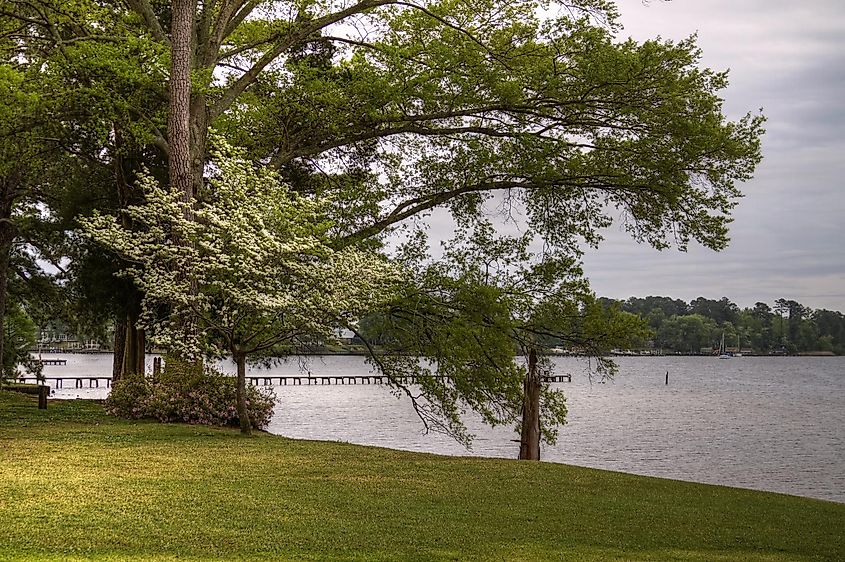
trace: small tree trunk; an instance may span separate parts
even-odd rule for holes
[[[5,348],[5,320],[8,297],[8,278],[13,244],[17,231],[12,219],[16,189],[20,184],[20,179],[15,173],[10,177],[0,177],[0,317],[0,375],[2,375],[6,361],[5,355],[9,352]]]
[[[541,384],[537,365],[538,361],[536,349],[530,348],[528,356],[528,366],[524,386],[524,397],[522,417],[519,459],[526,460],[540,460],[540,396]]]
[[[129,311],[126,318],[126,330],[125,347],[123,365],[123,373],[135,373],[144,374],[145,370],[145,355],[146,339],[144,330],[138,327],[142,305],[142,294],[138,291],[134,291],[129,302]]]
[[[203,186],[208,137],[209,122],[208,115],[208,105],[205,94],[199,92],[192,95],[190,106],[190,156],[191,178],[193,185],[191,190],[195,197],[200,192]]]
[[[135,333],[136,340],[135,347],[136,351],[135,358],[134,370],[136,373],[143,374],[145,373],[145,363],[146,337],[145,330],[141,328],[136,328]]]
[[[130,373],[145,374],[145,355],[146,339],[144,330],[136,326],[130,317],[127,323],[125,342],[125,349],[123,361],[123,374]]]
[[[115,326],[114,340],[113,359],[113,367],[112,382],[114,383],[120,380],[124,372],[124,365],[126,341],[127,324],[125,318],[116,319]]]
[[[138,341],[136,335],[137,329],[132,316],[131,313],[127,318],[125,337],[123,364],[123,374],[137,373],[136,369],[137,363],[137,345]]]
[[[241,433],[245,435],[251,435],[251,424],[248,413],[246,403],[246,386],[245,367],[246,357],[244,353],[233,353],[237,366],[237,376],[236,393],[237,409],[240,425]]]
[[[9,271],[11,248],[11,237],[4,232],[0,236],[0,269],[0,377],[1,379],[5,369],[5,355],[8,351],[5,348],[5,337],[6,333],[5,326],[5,319],[7,303],[8,269]]]

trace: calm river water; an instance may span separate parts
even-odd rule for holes
[[[845,502],[845,358],[782,358],[746,357],[723,360],[705,357],[618,357],[620,371],[615,380],[604,384],[590,383],[582,359],[558,358],[556,371],[573,373],[572,382],[557,385],[566,392],[570,422],[562,428],[557,444],[542,449],[544,460],[653,476],[758,489]],[[320,386],[276,386],[277,406],[269,431],[294,438],[339,441],[442,454],[515,458],[517,451],[516,434],[504,427],[492,430],[469,418],[468,425],[477,436],[470,452],[442,434],[425,434],[408,401],[396,398],[384,387],[372,385]],[[68,360],[67,366],[45,367],[45,375],[110,374],[110,355],[57,355]],[[361,357],[328,356],[308,358],[307,368],[314,374],[365,374],[371,370]],[[55,398],[104,397],[107,389],[58,389]],[[294,373],[302,367],[294,360],[271,368],[276,373]],[[669,370],[669,386],[663,383]]]

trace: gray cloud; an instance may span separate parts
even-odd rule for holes
[[[731,247],[719,254],[695,247],[687,253],[656,252],[625,239],[624,234],[612,229],[605,244],[585,257],[585,269],[597,293],[618,298],[661,294],[684,299],[727,296],[742,305],[784,297],[795,299],[811,307],[845,310],[845,139],[845,4],[838,0],[809,2],[750,0],[742,2],[715,0],[652,2],[645,5],[639,0],[620,1],[625,34],[641,40],[657,36],[678,40],[697,31],[705,65],[716,70],[730,68],[731,85],[724,93],[726,114],[733,119],[762,106],[768,119],[763,161],[754,179],[741,187],[746,195],[735,212]]]

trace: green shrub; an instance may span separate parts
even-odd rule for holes
[[[21,306],[16,303],[9,303],[2,321],[4,322],[4,348],[3,363],[0,367],[0,385],[6,380],[13,383],[19,374],[19,367],[31,376],[35,376],[42,380],[42,364],[30,354],[30,349],[36,346],[37,330],[35,323]]]
[[[148,417],[147,410],[147,405],[151,391],[151,383],[141,374],[130,373],[124,375],[112,385],[110,393],[105,402],[106,411],[110,414],[115,416],[133,419]]]
[[[235,379],[200,363],[189,363],[170,358],[166,360],[163,372],[150,378],[140,374],[127,374],[114,384],[110,394],[105,403],[106,410],[109,414],[130,419],[151,418],[164,422],[176,422],[220,426],[239,424],[236,406],[236,396]],[[275,397],[271,391],[261,391],[253,386],[248,386],[246,395],[247,409],[253,427],[262,428],[267,426],[272,416]]]

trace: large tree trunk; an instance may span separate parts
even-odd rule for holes
[[[125,318],[117,318],[115,321],[115,326],[113,352],[113,364],[112,383],[119,381],[124,373],[124,367],[126,344],[127,323]]]
[[[138,352],[137,327],[131,313],[127,319],[125,337],[123,368],[123,373],[128,374],[137,373],[136,369]]]
[[[519,459],[530,460],[540,460],[540,399],[541,383],[537,366],[538,362],[536,349],[530,348],[528,355],[528,366],[524,386],[524,397],[522,417]]]
[[[134,372],[141,374],[145,374],[146,344],[146,336],[144,328],[136,328],[135,333],[136,340],[135,347],[136,350],[134,368]]]
[[[192,202],[194,195],[191,150],[191,72],[193,56],[193,29],[196,6],[196,0],[173,0],[171,4],[172,9],[171,32],[171,68],[169,88],[168,135],[170,185],[173,190],[182,193],[184,202]]]
[[[194,65],[195,52],[194,39],[194,26],[198,0],[172,0],[171,5],[171,70],[169,86],[168,125],[168,155],[170,187],[173,192],[180,193],[183,202],[187,203],[183,212],[186,220],[193,220],[193,202],[201,185],[205,147],[204,141],[207,136],[205,99],[200,95],[200,104],[192,94],[191,72]],[[181,316],[179,320],[187,331],[194,330],[195,318]],[[191,276],[188,280],[191,294],[195,294],[197,290],[195,279]],[[173,243],[186,246],[192,242],[174,237]],[[196,141],[198,138],[204,140],[201,144],[202,155]],[[203,129],[200,136],[198,132],[199,126]]]
[[[239,418],[241,433],[245,435],[251,435],[251,424],[246,405],[246,386],[245,367],[246,357],[244,353],[234,352],[234,357],[237,367],[236,399],[237,403],[237,410]]]

